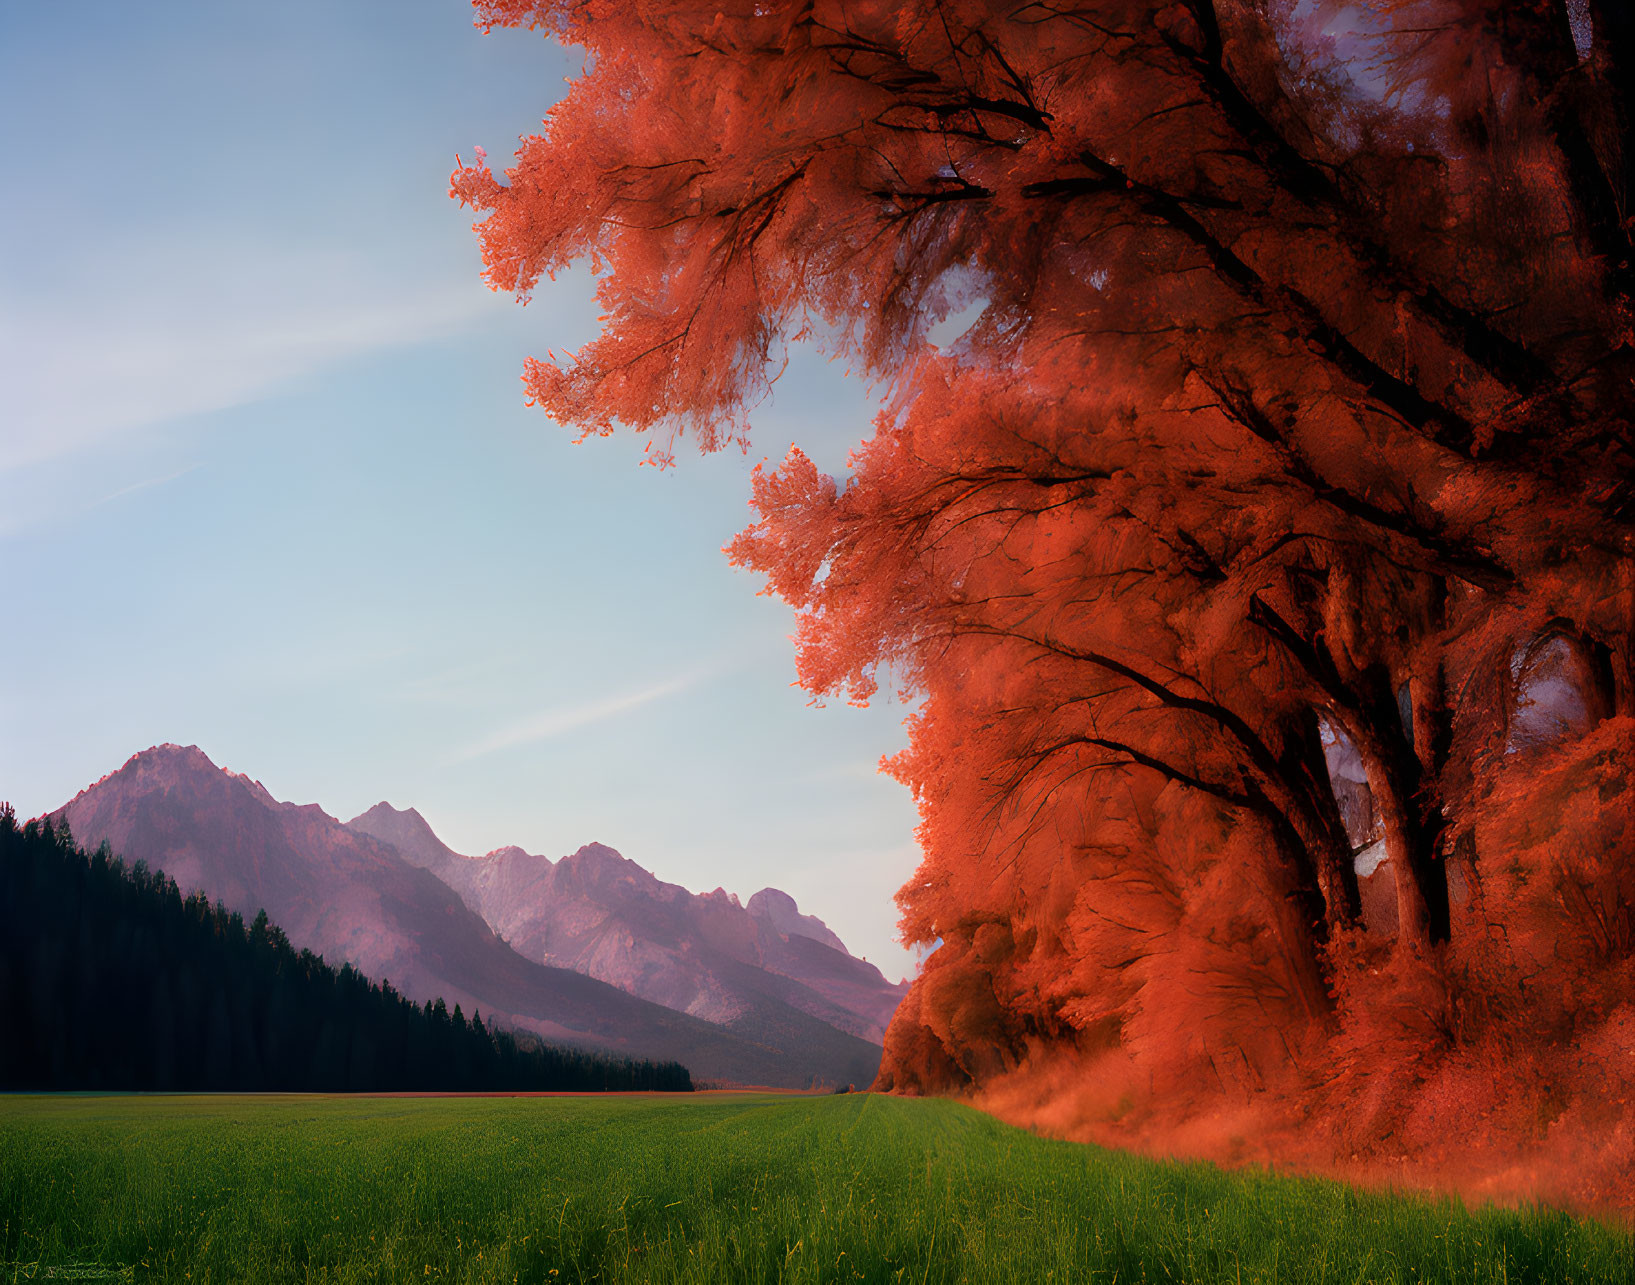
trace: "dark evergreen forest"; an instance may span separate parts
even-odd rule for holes
[[[139,862],[129,868],[106,847],[88,854],[48,819],[19,826],[10,804],[0,804],[0,1086],[12,1090],[418,1091],[691,1090],[690,1073],[679,1064],[626,1061],[543,1044],[530,1035],[497,1029],[439,999],[421,1006],[345,964],[337,970],[308,950],[297,951],[262,911],[251,924],[198,892],[184,898],[173,880]]]

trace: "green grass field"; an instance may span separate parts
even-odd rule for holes
[[[1358,1193],[1341,1185],[1154,1162],[1032,1136],[953,1103],[862,1095],[807,1098],[742,1095],[665,1098],[0,1097],[0,1238],[5,1280],[345,1281],[1028,1282],[1617,1282],[1632,1281],[1629,1239],[1606,1227],[1545,1212],[1467,1212],[1457,1205]]]

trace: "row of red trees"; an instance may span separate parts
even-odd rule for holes
[[[759,518],[729,549],[799,611],[798,672],[810,692],[869,700],[882,676],[923,701],[891,770],[919,799],[924,866],[900,895],[908,942],[942,941],[892,1032],[884,1081],[924,1089],[985,1082],[1052,1047],[1111,1050],[1258,1086],[1349,1032],[1449,1048],[1513,1021],[1556,1041],[1617,1005],[1635,942],[1630,773],[1635,706],[1631,181],[1635,18],[1616,0],[1393,0],[1365,7],[1224,0],[916,0],[912,3],[482,0],[484,22],[537,25],[589,51],[589,67],[500,181],[481,165],[456,171],[453,194],[476,208],[489,281],[517,293],[584,256],[600,270],[604,332],[568,360],[529,363],[529,394],[554,418],[584,430],[691,434],[704,450],[741,440],[788,336],[812,333],[887,383],[890,397],[843,488],[796,451],[754,485]],[[1366,915],[1353,850],[1379,833],[1391,897]],[[938,350],[928,330],[972,296],[986,306],[958,343]],[[1563,739],[1517,736],[1516,720],[1550,692]],[[1346,817],[1330,767],[1360,764],[1365,815]],[[1543,1010],[1521,992],[1547,971],[1570,981]]]

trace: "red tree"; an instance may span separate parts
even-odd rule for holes
[[[500,181],[481,166],[456,171],[453,193],[487,215],[478,228],[491,284],[526,294],[543,274],[588,256],[601,275],[604,332],[566,362],[529,362],[529,393],[552,417],[591,433],[656,430],[664,459],[682,432],[706,449],[741,440],[785,338],[812,333],[889,383],[891,399],[842,489],[797,452],[755,481],[759,519],[729,549],[799,611],[799,677],[813,693],[868,700],[883,672],[924,701],[892,770],[919,799],[924,866],[900,895],[908,941],[941,942],[889,1034],[883,1084],[922,1090],[1068,1084],[1056,1102],[1112,1097],[1126,1126],[1204,1119],[1236,1096],[1333,1120],[1341,1149],[1433,1150],[1455,1101],[1502,1125],[1561,1098],[1587,1119],[1634,1088],[1629,1055],[1590,1078],[1565,1072],[1560,1052],[1629,1020],[1635,870],[1628,822],[1635,705],[1635,510],[1631,510],[1630,161],[1635,25],[1613,0],[1404,0],[1372,6],[1369,31],[1336,39],[1329,7],[1220,2],[604,5],[490,0],[483,21],[536,25],[589,50],[589,67]],[[959,343],[939,352],[926,334],[966,296],[987,305]],[[1590,1165],[1586,1198],[1630,1200],[1629,1188]],[[1515,1082],[1497,1086],[1482,1067],[1507,1048]],[[1366,1088],[1369,1111],[1337,1105]]]

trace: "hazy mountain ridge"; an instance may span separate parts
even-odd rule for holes
[[[249,917],[264,907],[295,943],[337,964],[344,960],[422,1002],[438,995],[551,1038],[636,1056],[679,1061],[702,1078],[803,1087],[813,1080],[862,1083],[872,1077],[881,1049],[786,1006],[766,1006],[729,1029],[646,1000],[577,971],[530,960],[505,943],[447,882],[388,842],[343,825],[318,807],[277,801],[258,782],[216,767],[198,748],[163,745],[141,753],[54,812],[88,848],[105,841],[129,862],[142,861],[169,874],[185,892],[198,890]]]
[[[555,862],[510,846],[479,857],[462,856],[446,846],[418,813],[382,802],[347,823],[348,828],[393,844],[408,860],[439,875],[506,941],[529,958],[586,973],[650,1000],[713,1022],[733,1025],[768,1020],[767,1007],[789,1005],[827,1024],[878,1044],[906,986],[888,982],[873,965],[849,955],[840,939],[819,918],[801,914],[793,898],[773,887],[760,890],[745,904],[720,888],[700,895],[662,880],[607,846],[594,842]]]

